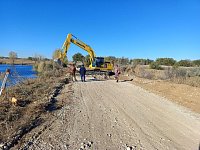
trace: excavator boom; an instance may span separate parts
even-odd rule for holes
[[[63,51],[64,49],[63,54],[64,54],[63,57],[65,58],[70,45],[70,43],[72,43],[83,49],[88,52],[88,53],[90,56],[90,61],[92,62],[94,59],[96,55],[95,54],[92,48],[91,47],[80,40],[73,35],[72,34],[68,34],[66,39],[62,47]]]
[[[60,56],[61,61],[63,62],[67,54],[67,52],[69,48],[71,43],[72,43],[88,52],[88,53],[90,57],[90,63],[91,63],[89,67],[91,71],[92,70],[96,70],[107,71],[112,71],[113,69],[113,64],[109,62],[104,62],[104,58],[102,57],[96,57],[94,50],[88,45],[83,42],[73,35],[72,34],[68,34],[66,40],[65,40],[63,45],[62,47],[63,51],[61,55]]]

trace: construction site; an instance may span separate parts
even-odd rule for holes
[[[116,62],[112,61],[104,61],[104,57],[96,57],[94,50],[89,46],[71,34],[68,34],[61,51],[56,52],[56,59],[48,62],[40,60],[36,66],[38,74],[33,78],[22,78],[15,65],[8,65],[4,73],[1,74],[0,113],[0,148],[4,150],[13,149],[70,149],[79,150],[108,149],[112,150],[117,149],[135,150],[150,149],[195,149],[199,149],[200,135],[200,96],[199,67],[176,69],[165,66],[162,70],[150,69],[148,65],[135,64],[129,65],[120,65]],[[64,62],[71,42],[89,53],[90,59],[90,64],[84,68],[84,61],[80,64],[69,62],[64,66]],[[184,69],[187,74],[183,74]]]
[[[200,1],[169,0],[165,1],[151,0],[84,0],[71,1],[65,0],[51,0],[47,1],[37,0],[0,0],[0,122],[0,150],[200,150],[200,17]]]

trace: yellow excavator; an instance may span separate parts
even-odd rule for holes
[[[66,39],[62,47],[62,51],[63,50],[59,57],[59,59],[60,59],[62,63],[66,57],[68,49],[69,49],[71,43],[72,43],[86,51],[87,51],[90,57],[90,61],[89,70],[94,71],[102,71],[111,72],[113,69],[113,63],[109,62],[104,60],[104,57],[96,57],[94,50],[88,45],[83,42],[73,35],[72,34],[68,34]]]

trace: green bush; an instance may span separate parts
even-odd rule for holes
[[[157,62],[153,62],[149,65],[150,69],[162,70],[163,69]]]
[[[30,60],[33,60],[33,57],[29,57],[26,59]]]
[[[85,58],[84,57],[81,53],[77,53],[72,56],[74,62],[81,61],[81,62],[84,61]]]
[[[147,59],[131,59],[130,62],[130,64],[133,64],[138,65],[136,64],[144,65],[148,65],[153,62],[153,60]]]
[[[198,66],[199,68],[200,64],[200,58],[199,60],[195,60],[192,62],[194,66]]]
[[[177,61],[172,58],[157,58],[156,61],[156,63],[160,64],[158,65],[172,66],[176,63],[176,62]]]
[[[182,60],[178,61],[175,65],[177,66],[190,67],[194,66],[195,65],[191,62],[193,61],[187,60]]]

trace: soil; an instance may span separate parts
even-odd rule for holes
[[[59,101],[64,101],[71,100],[67,103],[59,110],[52,113],[48,121],[39,127],[31,131],[25,138],[23,143],[17,148],[26,149],[68,149],[72,150],[97,149],[101,150],[126,149],[178,149],[182,150],[195,149],[199,149],[200,135],[200,115],[189,110],[177,104],[162,96],[157,95],[133,84],[144,85],[135,79],[134,84],[122,81],[117,84],[115,80],[100,81],[87,79],[87,82],[73,82],[71,91],[66,85],[60,94],[55,98]],[[179,96],[184,97],[181,92]],[[143,83],[146,85],[151,83]]]
[[[129,83],[131,83],[141,87],[145,89],[163,97],[165,97],[169,100],[185,107],[191,109],[189,110],[193,111],[197,113],[200,113],[200,89],[199,87],[195,87],[183,84],[177,84],[169,81],[163,80],[151,80],[142,78],[134,77],[132,82]],[[122,77],[123,79],[127,79],[131,77]]]

